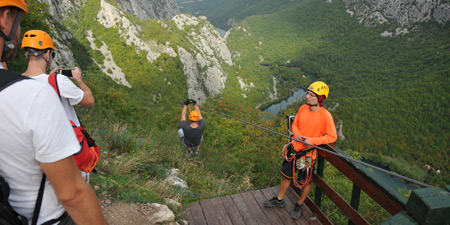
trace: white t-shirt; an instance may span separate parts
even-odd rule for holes
[[[65,75],[60,74],[56,76],[62,104],[65,111],[70,120],[72,120],[77,126],[81,126],[79,121],[73,105],[80,103],[84,96],[84,92],[78,87]],[[48,83],[48,79],[49,75],[45,74],[34,76],[31,78]]]
[[[67,117],[53,88],[48,84],[30,79],[17,82],[6,88],[0,92],[0,175],[4,178],[11,188],[9,202],[17,212],[27,217],[31,223],[39,188],[43,173],[38,162],[52,163],[70,156],[79,151],[80,147]],[[63,213],[64,209],[58,200],[53,188],[47,178],[38,224],[57,218]]]

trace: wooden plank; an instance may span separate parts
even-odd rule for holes
[[[259,224],[270,224],[269,220],[266,217],[264,213],[259,206],[259,204],[258,203],[250,192],[245,192],[240,194],[243,199],[250,210],[250,211],[255,218],[258,225]]]
[[[274,207],[269,209],[273,209],[278,216],[282,223],[288,225],[296,225],[296,223],[291,219],[289,214],[286,210],[285,208]],[[277,195],[273,192],[272,188],[268,188],[261,190],[261,191],[267,199],[270,199]],[[265,208],[267,208],[266,206]]]
[[[218,217],[217,219],[217,214],[215,211],[215,207],[214,207],[209,199],[205,199],[207,200],[201,200],[199,203],[203,211],[203,213],[207,222],[207,224],[215,224],[219,225],[220,223]]]
[[[214,207],[216,213],[221,225],[233,225],[232,221],[231,220],[226,211],[225,207],[224,207],[220,198],[213,198],[215,199],[211,199],[211,202]]]
[[[190,208],[192,215],[193,220],[193,224],[198,225],[207,225],[207,223],[200,205],[199,203],[195,203],[195,204],[190,207]]]
[[[345,200],[342,196],[330,187],[321,177],[314,174],[315,175],[314,179],[316,184],[329,198],[331,200],[338,206],[351,221],[355,224],[365,224],[369,225],[370,223],[362,217],[357,210],[356,210],[347,202]]]
[[[276,213],[273,208],[263,206],[263,201],[267,199],[266,198],[262,192],[260,191],[262,190],[254,190],[256,191],[251,191],[251,193],[255,199],[258,204],[260,208],[263,212],[269,221],[271,225],[283,225],[283,223],[280,219]]]
[[[220,199],[230,218],[232,222],[232,224],[237,225],[245,225],[245,223],[243,219],[231,196],[223,196],[225,197],[221,197]]]
[[[190,208],[188,208],[185,212],[185,217],[184,217],[188,222],[189,220],[189,224],[194,224],[194,222],[191,212]]]
[[[394,215],[401,211],[405,211],[404,207],[401,203],[396,201],[395,197],[391,195],[375,183],[377,182],[372,182],[367,176],[363,175],[357,171],[351,163],[346,160],[342,158],[328,153],[323,151],[318,151],[320,155],[328,161],[335,167],[340,171],[374,200],[387,211],[392,215]],[[328,150],[338,152],[332,147],[337,148],[333,145],[320,145]]]
[[[235,195],[231,195],[231,197],[234,203],[239,210],[240,213],[243,219],[247,225],[257,225],[256,219],[242,197],[241,194],[233,194]]]

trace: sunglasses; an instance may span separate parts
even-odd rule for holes
[[[53,60],[55,58],[56,54],[53,50],[51,53]]]

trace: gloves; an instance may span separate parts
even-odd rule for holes
[[[190,104],[195,105],[197,104],[196,100],[191,99]]]
[[[191,103],[191,99],[187,99],[184,103],[185,106],[186,104],[186,106],[190,104]]]

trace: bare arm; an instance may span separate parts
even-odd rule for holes
[[[93,95],[89,87],[83,82],[80,69],[77,67],[73,67],[72,70],[73,79],[77,82],[79,88],[84,92],[84,96],[82,100],[81,100],[79,104],[85,106],[89,107],[93,107],[95,102]]]
[[[75,160],[71,156],[53,163],[40,163],[40,165],[54,189],[59,200],[67,212],[76,224],[80,225],[87,224],[107,224],[103,215],[97,198],[94,191],[91,188],[83,179],[75,163]]]
[[[196,105],[194,106],[195,110],[199,113],[199,120],[203,119],[199,108],[198,105]]]
[[[181,121],[185,121],[186,119],[186,117],[187,105],[184,105],[182,111],[181,117]]]

